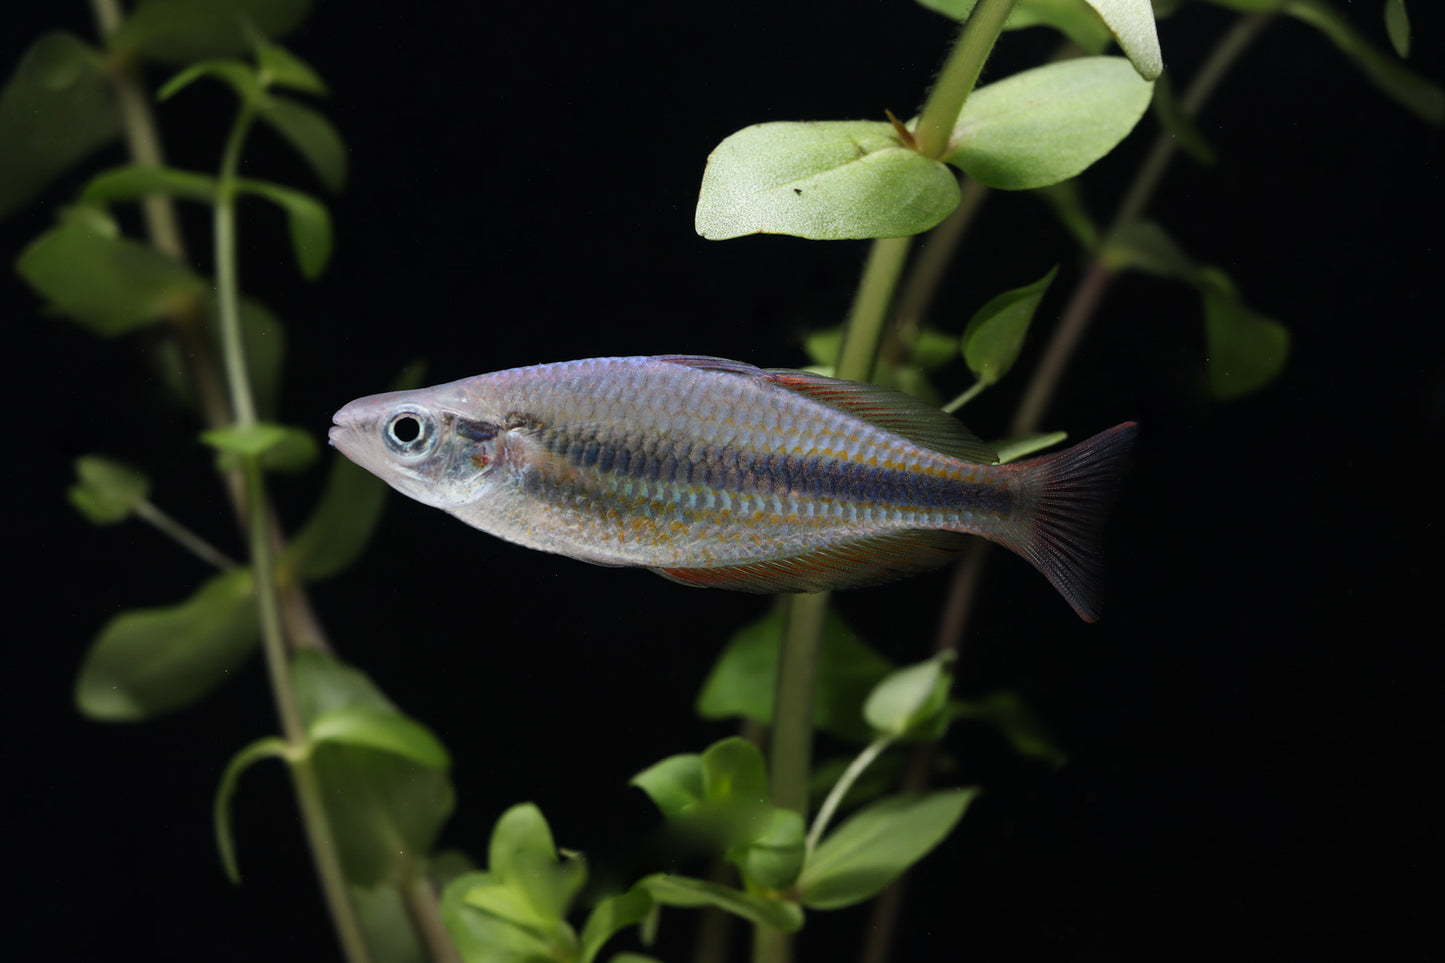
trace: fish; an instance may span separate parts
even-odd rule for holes
[[[1119,486],[1138,424],[1127,421],[1056,454],[1001,465],[995,452],[949,414],[891,388],[705,356],[666,355],[588,359],[508,369],[435,386],[360,397],[336,411],[328,439],[343,455],[416,501],[445,510],[467,524],[513,543],[601,565],[642,567],[683,584],[770,593],[814,592],[878,584],[945,564],[975,535],[1000,544],[1031,562],[1086,622],[1100,616],[1101,527]]]

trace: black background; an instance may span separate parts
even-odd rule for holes
[[[1178,160],[1151,210],[1195,256],[1229,270],[1252,305],[1290,325],[1295,349],[1285,376],[1259,396],[1219,405],[1204,395],[1202,325],[1195,295],[1169,283],[1128,277],[1111,291],[1048,421],[1079,436],[1132,417],[1144,430],[1111,532],[1107,617],[1087,627],[1020,561],[994,556],[958,674],[964,696],[1012,687],[1025,695],[1070,757],[1059,771],[1014,756],[991,731],[962,725],[949,736],[950,782],[987,790],[913,881],[896,959],[1026,959],[1428,957],[1436,954],[1442,733],[1438,550],[1445,384],[1439,331],[1441,136],[1377,92],[1314,30],[1287,20],[1268,28],[1201,118],[1222,159],[1213,171]],[[341,403],[383,388],[406,360],[425,358],[431,383],[526,363],[611,354],[701,352],[770,365],[801,364],[800,336],[844,316],[866,245],[765,237],[706,243],[691,228],[706,153],[726,134],[759,120],[905,116],[917,107],[951,35],[946,21],[908,2],[556,5],[323,3],[288,45],[319,68],[335,92],[326,107],[350,145],[352,180],[335,205],[337,256],[317,285],[298,280],[279,217],[261,205],[242,208],[242,281],[288,322],[290,377],[281,416],[322,436]],[[63,501],[73,456],[98,451],[145,467],[160,505],[235,554],[241,545],[200,447],[175,443],[194,430],[130,342],[104,343],[47,316],[8,270],[0,281],[7,332],[10,598],[4,792],[12,921],[59,959],[329,959],[334,951],[284,775],[274,763],[247,774],[235,803],[244,886],[225,883],[211,843],[210,798],[227,757],[276,726],[258,663],[200,706],[143,726],[102,726],[77,717],[70,692],[84,645],[116,611],[180,600],[206,571],[142,525],[91,529]],[[690,705],[714,655],[766,599],[685,589],[640,572],[598,569],[508,546],[394,495],[371,551],[351,573],[316,587],[312,598],[336,646],[452,748],[459,803],[443,842],[481,856],[495,816],[519,800],[539,803],[563,846],[606,853],[648,826],[647,806],[625,779],[666,754],[699,750],[733,729],[696,721]],[[1053,322],[1081,271],[1076,250],[1032,197],[994,195],[967,240],[932,321],[955,331],[984,299],[1063,264],[1039,324]],[[839,598],[843,613],[894,660],[923,658],[947,577],[943,573]],[[173,164],[212,169],[233,107],[220,90],[197,87],[158,110]],[[1160,28],[1167,66],[1185,83],[1231,16],[1194,3]],[[5,8],[4,64],[48,24],[92,35],[82,3]],[[1106,217],[1154,133],[1151,120],[1085,180],[1094,212]],[[852,959],[866,913],[811,915],[801,959]],[[43,228],[84,178],[74,174],[0,229],[6,259]],[[315,187],[283,145],[258,133],[245,172]],[[1034,30],[1004,38],[983,82],[1041,61],[1052,41]],[[1417,1],[1415,68],[1445,80],[1438,7]],[[1023,379],[1018,377],[968,408],[965,419],[985,437],[1003,431]],[[282,518],[298,525],[318,491],[319,473],[275,482]],[[686,959],[689,914],[666,915],[660,957]],[[1383,45],[1378,2],[1353,2],[1349,18]],[[208,225],[194,210],[184,224],[204,268]]]

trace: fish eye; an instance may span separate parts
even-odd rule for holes
[[[436,419],[426,410],[418,406],[406,405],[396,409],[389,415],[382,433],[387,448],[396,455],[410,459],[423,457],[430,454],[436,446],[438,435]]]

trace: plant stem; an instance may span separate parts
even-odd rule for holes
[[[955,125],[966,99],[971,92],[1016,0],[980,0],[962,26],[958,38],[928,98],[914,134],[921,154],[937,160],[947,153]]]
[[[974,384],[943,406],[941,410],[950,414],[961,408],[984,390],[988,386],[984,381],[978,380]]]
[[[835,812],[851,787],[872,762],[896,740],[892,735],[884,735],[868,745],[848,766],[834,785],[821,806],[807,836],[805,850],[809,855],[815,850]]]
[[[911,245],[912,237],[878,239],[872,243],[847,324],[835,372],[836,377],[847,380],[866,381],[871,379],[891,301]]]
[[[785,603],[785,627],[779,665],[773,729],[771,737],[771,791],[774,804],[797,812],[806,817],[811,751],[814,691],[816,687],[817,660],[829,595],[825,593],[789,596]]]
[[[262,646],[283,736],[298,758],[290,768],[307,838],[324,897],[345,956],[350,963],[366,963],[370,957],[343,872],[312,759],[306,750],[309,740],[293,686],[278,594],[273,521],[266,497],[262,470],[255,457],[244,460],[246,529],[262,630]],[[257,423],[241,335],[235,213],[236,178],[242,146],[254,116],[254,104],[243,103],[223,152],[214,211],[214,236],[217,283],[217,302],[223,359],[236,426],[245,428]]]
[[[236,567],[236,562],[217,549],[208,542],[147,500],[141,500],[134,508],[135,514],[152,526],[210,565],[220,569],[228,569]]]
[[[411,918],[434,963],[461,963],[461,957],[447,930],[443,921],[436,889],[426,874],[421,874],[403,885],[403,895]]]

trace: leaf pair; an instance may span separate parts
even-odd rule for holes
[[[446,773],[451,763],[446,749],[424,726],[400,712],[364,674],[317,651],[302,651],[293,658],[291,670],[308,742],[303,747],[292,747],[276,736],[254,742],[232,758],[222,778],[215,802],[215,830],[224,865],[233,882],[239,880],[228,810],[241,774],[255,762],[271,757],[314,767],[342,865],[349,882],[361,886],[406,882],[419,876],[440,827],[453,808],[453,793]]]
[[[559,856],[549,827],[537,806],[523,803],[506,811],[497,821],[489,845],[488,870],[461,874],[447,886],[442,899],[442,920],[466,963],[535,963],[539,961],[591,963],[615,934],[646,919],[653,911],[655,901],[641,885],[601,900],[590,913],[580,934],[566,921],[568,912],[586,880],[586,865],[580,858]],[[614,962],[648,960],[634,953],[612,956]]]
[[[948,790],[915,796],[889,797],[855,814],[810,853],[806,852],[800,817],[788,811],[760,807],[751,820],[740,817],[741,808],[733,809],[720,839],[727,858],[738,866],[748,884],[747,891],[672,874],[649,877],[640,883],[661,904],[689,907],[712,905],[756,923],[790,932],[803,924],[802,908],[832,909],[868,900],[939,843],[959,820],[976,790]],[[750,742],[734,738],[716,744],[700,755],[674,756],[640,773],[632,781],[647,793],[674,825],[688,829],[731,804],[737,807],[760,800],[756,793],[767,791],[761,754]],[[725,839],[728,832],[751,837],[742,842]]]
[[[949,164],[989,186],[1017,190],[1040,187],[1071,178],[1108,152],[1133,128],[1149,104],[1151,86],[1122,58],[1088,57],[1029,70],[973,92],[955,123],[948,153],[939,161],[920,154],[888,123],[863,121],[757,124],[727,137],[709,157],[695,214],[698,234],[713,241],[755,233],[778,233],[816,239],[876,238],[917,234],[936,225],[958,205],[959,190]]]

